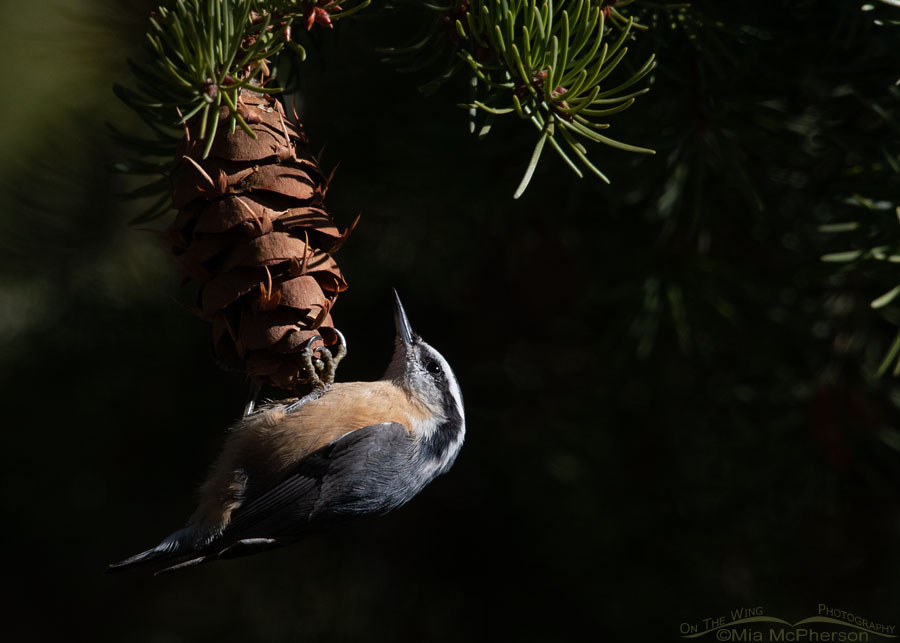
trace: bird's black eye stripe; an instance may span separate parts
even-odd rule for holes
[[[437,374],[441,372],[441,368],[437,361],[432,360],[427,362],[425,367],[427,371],[432,374]]]

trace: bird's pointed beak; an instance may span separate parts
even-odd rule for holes
[[[407,347],[414,343],[415,336],[412,330],[406,313],[396,289],[393,289],[394,301],[394,315],[398,344],[402,342],[403,345]]]

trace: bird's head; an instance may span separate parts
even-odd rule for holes
[[[413,331],[403,306],[395,289],[394,294],[394,314],[396,330],[395,351],[384,377],[393,381],[410,396],[412,400],[424,406],[441,422],[450,421],[464,424],[464,411],[462,395],[455,374],[445,358]]]

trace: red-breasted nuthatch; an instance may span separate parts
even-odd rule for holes
[[[198,508],[186,526],[162,541],[158,546],[110,566],[110,572],[149,562],[167,563],[166,572],[219,559],[245,555],[294,542],[314,531],[352,518],[384,514],[406,503],[431,481],[451,467],[464,441],[465,425],[462,395],[453,372],[445,359],[411,330],[405,311],[395,291],[396,348],[391,362],[381,381],[334,383],[325,393],[290,404],[268,403],[234,425],[222,452],[201,490]]]

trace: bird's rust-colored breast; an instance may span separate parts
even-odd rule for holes
[[[426,414],[426,409],[406,395],[402,390],[390,381],[335,383],[321,398],[308,402],[291,414],[285,414],[283,406],[272,406],[244,419],[234,426],[218,459],[200,491],[200,503],[191,521],[207,529],[220,529],[227,525],[234,510],[240,505],[247,482],[247,476],[277,479],[280,473],[306,456],[350,432],[375,424],[386,422],[396,422],[411,430]]]

